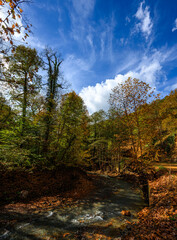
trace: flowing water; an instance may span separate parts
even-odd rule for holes
[[[100,234],[100,239],[118,239],[120,232],[119,230],[129,222],[137,221],[137,212],[141,210],[145,205],[142,195],[141,190],[132,188],[132,184],[116,178],[101,176],[97,181],[98,188],[91,193],[86,199],[79,200],[72,204],[55,208],[50,211],[27,215],[21,214],[18,219],[12,230],[7,228],[1,231],[0,239],[20,240],[63,239],[95,239],[88,236],[92,236],[95,234]],[[122,210],[129,210],[132,216],[123,216],[121,213]]]

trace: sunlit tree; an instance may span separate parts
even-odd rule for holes
[[[23,133],[26,125],[26,121],[27,109],[30,104],[28,100],[31,95],[33,95],[37,94],[40,88],[41,78],[41,77],[38,73],[39,68],[42,66],[42,62],[35,49],[32,49],[28,47],[22,46],[24,45],[20,45],[16,48],[15,52],[6,58],[7,62],[8,62],[8,66],[4,74],[4,80],[12,90],[11,93],[11,99],[20,103],[20,107],[22,108],[22,126],[21,131],[23,135]]]
[[[140,115],[140,110],[142,106],[146,103],[151,96],[151,87],[146,83],[135,78],[134,79],[130,78],[128,78],[124,83],[120,84],[119,84],[111,91],[113,92],[110,96],[110,103],[111,105],[114,109],[123,111],[128,129],[129,129],[129,136],[131,140],[133,151],[137,159],[138,155],[142,156],[143,152],[143,147],[141,127],[141,123],[142,121]]]

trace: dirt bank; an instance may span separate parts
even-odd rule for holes
[[[92,182],[88,178],[87,174],[80,169],[71,167],[60,166],[53,170],[43,169],[44,170],[35,169],[31,172],[22,170],[4,170],[0,171],[0,206],[10,203],[23,202],[28,202],[32,200],[46,196],[50,196],[51,197],[60,194],[70,195],[72,197],[79,198],[87,194],[93,186]]]

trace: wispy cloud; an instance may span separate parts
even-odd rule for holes
[[[113,43],[114,39],[114,31],[116,24],[115,18],[113,13],[112,15],[108,21],[106,22],[102,21],[98,30],[98,40],[100,37],[100,55],[101,59],[105,58],[105,57],[111,61],[115,60],[114,59]]]
[[[94,8],[95,4],[95,0],[91,0],[87,1],[83,0],[72,0],[73,6],[76,12],[79,16],[79,17],[86,18],[91,14]]]
[[[77,58],[75,55],[71,54],[65,58],[65,59],[62,65],[62,70],[64,73],[65,79],[69,81],[72,85],[73,88],[74,86],[74,89],[79,89],[80,85],[80,80],[83,79],[85,74],[91,73],[92,63],[93,65],[92,58],[91,56],[90,59],[85,60],[81,58]]]
[[[114,35],[114,31],[116,24],[115,17],[113,13],[106,19],[100,19],[96,22],[92,19],[92,15],[94,10],[95,4],[95,0],[86,1],[84,0],[72,0],[72,5],[68,6],[68,8],[70,11],[71,30],[70,34],[70,38],[74,40],[77,44],[78,48],[85,54],[92,55],[92,56],[96,53],[98,57],[102,59],[106,57],[109,61],[113,61],[113,47]]]
[[[174,22],[174,27],[172,28],[172,32],[176,31],[177,29],[177,17]]]
[[[139,7],[135,15],[135,16],[138,20],[140,22],[136,24],[136,31],[141,31],[144,35],[146,39],[147,40],[150,35],[152,31],[153,24],[152,20],[150,16],[149,6],[144,7],[142,6],[146,3],[145,2],[144,0],[143,2],[141,2]]]
[[[168,86],[166,86],[164,90],[166,91],[164,92],[167,92],[177,89],[177,82],[176,84],[177,80],[177,77],[176,77],[172,79],[171,79],[170,83],[171,81],[171,85],[169,82]]]
[[[77,41],[80,42],[81,38],[84,39],[85,37],[86,32],[90,32],[91,28],[89,23],[89,19],[88,19],[91,15],[93,11],[95,3],[95,0],[86,1],[84,0],[72,0],[72,5],[69,5],[68,7],[70,11],[71,29],[72,27],[71,36],[72,38]]]
[[[33,36],[31,36],[27,39],[28,41],[28,45],[33,48],[35,48],[39,50],[43,50],[46,46],[43,42],[42,44],[42,40],[41,42],[37,37]]]
[[[64,74],[69,81],[74,82],[73,84],[79,88],[87,84],[87,83],[83,83],[83,78],[86,79],[85,76],[89,76],[89,72],[92,71],[97,61],[106,61],[113,62],[114,58],[113,41],[114,43],[114,31],[116,24],[115,18],[112,12],[106,22],[105,19],[99,19],[97,23],[92,18],[92,14],[94,10],[95,0],[88,1],[82,0],[72,0],[72,5],[67,5],[70,20],[71,24],[70,26],[69,41],[72,41],[72,43],[75,48],[69,55],[65,57],[65,60],[63,64]],[[62,37],[64,43],[66,43],[63,32],[60,28],[60,37]],[[78,85],[80,80],[80,86]],[[88,82],[88,77],[86,81]]]
[[[125,19],[126,23],[126,24],[131,22],[130,16],[129,18],[127,15]]]

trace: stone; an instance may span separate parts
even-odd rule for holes
[[[29,194],[30,193],[26,190],[22,190],[20,193],[21,198],[26,199]]]

